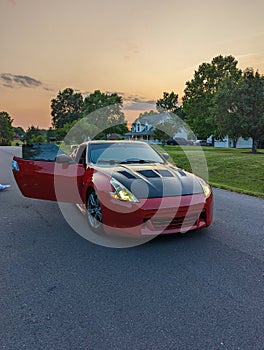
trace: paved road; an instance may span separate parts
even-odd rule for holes
[[[14,184],[10,170],[11,154],[17,152],[17,148],[0,148],[0,182],[12,183],[12,189],[0,193],[0,349],[82,349],[117,350],[130,349],[263,349],[264,335],[264,300],[263,296],[264,264],[264,200],[215,189],[215,222],[209,229],[181,236],[158,237],[147,243],[134,248],[120,249],[105,248],[91,243],[75,233],[65,220],[56,203],[23,198]]]

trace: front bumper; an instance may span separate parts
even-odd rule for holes
[[[206,199],[203,194],[190,195],[174,197],[156,198],[152,198],[140,200],[140,203],[129,203],[116,200],[102,201],[103,219],[104,228],[105,232],[114,235],[145,236],[149,235],[170,234],[179,232],[183,233],[187,231],[209,226],[211,224],[213,216],[213,199],[212,194]]]

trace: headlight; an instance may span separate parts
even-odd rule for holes
[[[208,198],[211,194],[211,188],[209,184],[201,178],[198,178],[199,181],[203,189],[205,197]]]
[[[109,192],[111,196],[112,197],[119,200],[131,202],[139,202],[139,200],[123,185],[120,182],[113,178],[111,178],[110,181],[111,184],[115,190],[115,192]]]

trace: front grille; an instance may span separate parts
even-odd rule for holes
[[[156,230],[175,229],[181,229],[179,228],[189,227],[193,226],[197,224],[198,216],[199,215],[189,215],[185,217],[165,218],[153,218],[151,219],[151,223],[155,231]]]
[[[157,210],[151,210],[145,215],[144,222],[150,221],[149,222],[151,225],[153,230],[160,230],[158,231],[166,230],[179,229],[194,226],[198,224],[199,218],[204,219],[205,211],[203,204],[198,204],[187,207],[182,207],[178,208],[177,212],[176,212],[170,208],[164,208]]]

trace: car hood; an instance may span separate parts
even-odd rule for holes
[[[106,173],[116,179],[134,194],[138,198],[158,198],[176,196],[196,194],[204,193],[202,187],[197,177],[194,175],[186,171],[168,164],[162,164],[155,163],[151,164],[139,164],[119,165],[112,167],[98,167],[97,169]]]

